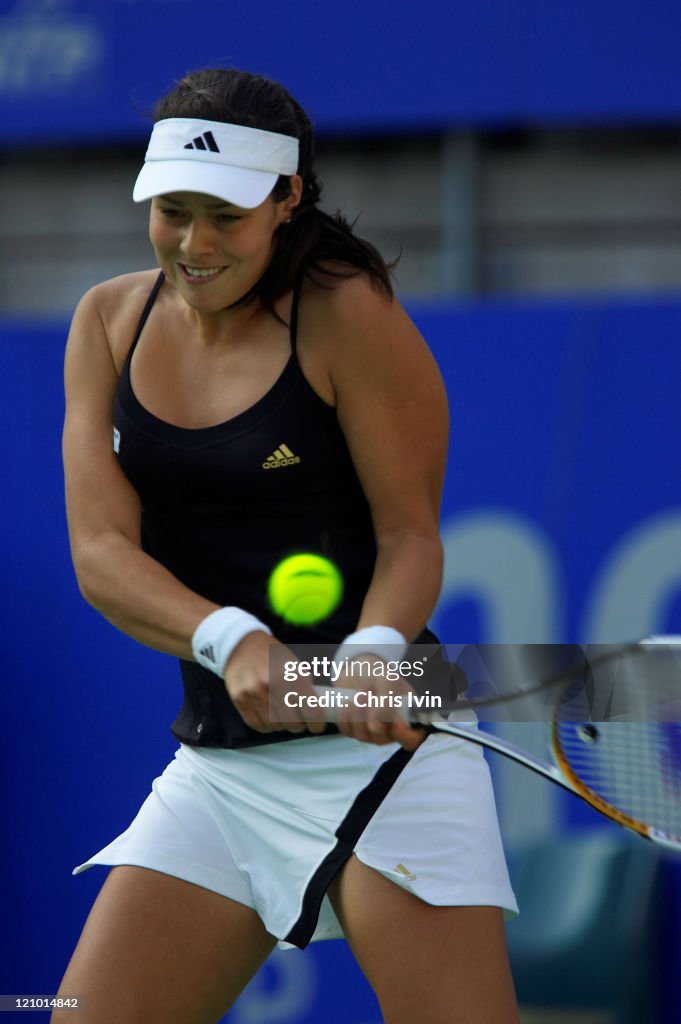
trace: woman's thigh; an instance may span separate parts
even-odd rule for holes
[[[59,990],[62,995],[78,996],[84,1008],[78,1015],[78,1024],[214,1024],[224,1014],[273,949],[275,941],[252,909],[201,887],[146,868],[121,866],[112,869],[91,911]],[[53,1013],[52,1024],[72,1024],[72,1010]]]
[[[332,885],[329,895],[355,957],[377,996],[384,1016],[384,1024],[412,1024],[415,1020],[428,1024],[518,1024],[518,1014],[507,956],[502,911],[497,907],[479,906],[438,907],[424,902],[352,857]]]

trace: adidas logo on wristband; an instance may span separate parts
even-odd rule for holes
[[[192,651],[197,662],[207,669],[222,677],[227,663],[235,648],[245,636],[253,632],[264,632],[271,635],[271,630],[253,615],[239,608],[230,606],[219,609],[209,614],[199,625],[194,632],[191,642]]]
[[[217,660],[215,654],[214,648],[211,643],[200,650],[200,655],[208,660],[214,664],[217,664]]]

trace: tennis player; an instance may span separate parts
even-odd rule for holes
[[[326,727],[320,711],[304,702],[283,721],[281,684],[269,678],[270,651],[320,641],[376,659],[403,653],[409,644],[434,641],[426,626],[439,593],[442,558],[438,522],[448,429],[444,386],[427,346],[392,293],[389,269],[375,249],[355,235],[345,219],[321,211],[311,121],[281,85],[241,71],[213,70],[189,74],[161,100],[133,200],[150,202],[150,236],[159,268],[112,279],[88,291],[76,310],[67,349],[64,451],[71,544],[76,572],[84,597],[117,627],[140,642],[180,658],[185,701],[172,727],[179,748],[127,831],[74,870],[110,866],[60,989],[83,998],[82,1024],[206,1024],[220,1019],[275,946],[345,935],[380,1003],[386,1024],[514,1024],[518,1019],[505,948],[502,912],[516,909],[506,869],[486,763],[475,745],[444,735],[428,735],[368,710],[362,719]],[[280,559],[298,550],[332,558],[344,576],[344,598],[337,611],[315,628],[291,627],[274,613],[266,600],[267,578]],[[301,697],[312,693],[308,680],[296,684]]]

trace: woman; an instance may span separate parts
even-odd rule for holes
[[[187,75],[158,105],[150,146],[132,198],[151,201],[150,236],[160,269],[118,277],[89,291],[75,314],[66,357],[67,412],[64,437],[68,513],[74,562],[82,593],[113,624],[141,642],[181,658],[185,700],[172,729],[181,746],[128,831],[80,867],[112,865],[62,983],[62,991],[83,997],[86,1022],[202,1023],[219,1020],[280,939],[302,946],[312,939],[345,934],[390,1024],[414,1021],[510,1024],[517,1019],[504,942],[502,908],[514,910],[485,762],[473,745],[412,729],[373,710],[344,717],[337,729],[325,725],[320,710],[305,704],[283,715],[283,683],[269,676],[270,655],[311,642],[341,644],[338,656],[401,657],[409,643],[434,640],[425,627],[439,594],[441,563],[438,520],[447,438],[446,400],[442,380],[424,342],[392,294],[388,269],[375,249],[355,236],[345,221],[320,211],[310,121],[280,85],[241,71],[214,70]],[[323,553],[339,566],[345,585],[341,607],[316,628],[291,627],[268,607],[265,584],[275,564],[294,550]],[[313,693],[303,678],[295,686],[303,698]]]

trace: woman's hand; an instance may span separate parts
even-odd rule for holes
[[[408,750],[414,750],[425,740],[425,733],[422,728],[410,726],[406,719],[407,698],[412,689],[403,678],[391,681],[386,678],[384,672],[376,670],[382,660],[374,654],[361,654],[351,662],[352,668],[340,676],[336,686],[358,692],[351,706],[339,709],[337,716],[337,726],[344,735],[361,741],[381,745],[396,742]],[[364,671],[358,671],[361,663]]]
[[[256,631],[243,638],[235,648],[227,662],[224,674],[226,690],[234,705],[246,724],[259,732],[267,733],[280,730],[299,733],[306,729],[315,734],[323,732],[326,726],[323,710],[314,705],[315,690],[304,678],[297,678],[294,683],[284,681],[283,673],[272,672],[272,666],[283,666],[285,662],[297,660],[294,654],[279,641],[265,632]],[[302,699],[285,701],[285,695],[294,693],[299,694]]]

